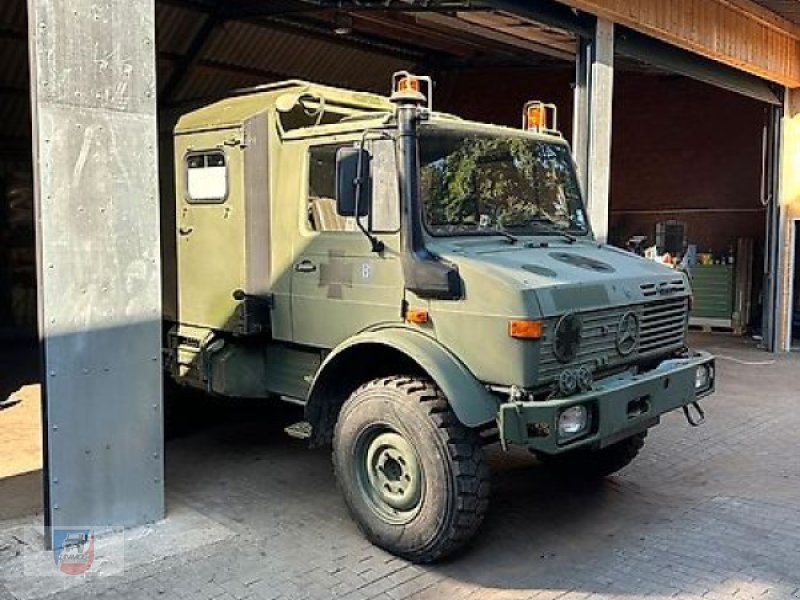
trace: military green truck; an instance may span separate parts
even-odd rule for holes
[[[167,371],[176,382],[220,396],[282,399],[304,405],[306,434],[313,446],[332,445],[334,471],[352,517],[372,542],[414,562],[432,561],[454,552],[475,534],[488,508],[490,475],[483,449],[487,444],[527,448],[561,475],[586,479],[604,477],[627,465],[641,448],[647,431],[666,412],[682,408],[693,423],[702,415],[696,400],[714,391],[714,357],[687,349],[687,318],[692,293],[685,275],[593,240],[567,142],[556,129],[554,106],[532,101],[525,108],[522,130],[468,121],[433,111],[431,79],[399,72],[390,98],[294,80],[247,90],[182,117],[175,130],[177,209],[177,296],[165,344]]]

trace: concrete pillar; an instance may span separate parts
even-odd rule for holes
[[[164,513],[161,366],[161,301],[157,153],[154,0],[29,0],[34,162],[37,205],[40,326],[44,360],[43,384],[45,428],[45,522],[54,527],[127,527],[160,519]]]
[[[610,185],[614,59],[614,23],[598,17],[592,49],[589,79],[590,83],[589,90],[588,157],[586,178],[588,211],[593,230],[598,241],[606,242],[608,235]]]
[[[800,240],[794,240],[794,221],[800,218],[800,89],[786,90],[786,97],[783,120],[780,165],[779,200],[782,219],[779,252],[779,262],[781,274],[777,311],[778,349],[786,351],[790,349],[791,341],[790,321],[793,298],[793,278],[794,270],[800,268],[800,265],[794,264],[794,244],[800,244]]]

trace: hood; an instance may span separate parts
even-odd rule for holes
[[[577,241],[573,243],[553,237],[530,239],[521,239],[516,245],[494,237],[438,240],[429,243],[429,248],[444,259],[457,265],[469,290],[471,277],[489,277],[523,289],[535,291],[542,316],[554,316],[573,310],[585,310],[687,296],[690,290],[686,276],[678,271],[622,250],[588,241]]]

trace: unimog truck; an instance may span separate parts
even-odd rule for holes
[[[715,390],[714,357],[686,347],[691,289],[685,274],[593,240],[568,145],[557,130],[555,106],[532,101],[524,108],[522,129],[471,122],[433,111],[431,79],[402,72],[394,77],[391,98],[294,81],[248,89],[182,117],[175,130],[177,209],[177,303],[170,315],[165,350],[168,374],[177,382],[223,397],[281,399],[304,405],[305,422],[294,429],[315,446],[332,445],[333,467],[348,508],[365,535],[381,547],[415,562],[434,561],[458,549],[475,534],[488,507],[490,473],[482,451],[487,444],[528,449],[561,475],[583,479],[600,478],[621,469],[636,456],[650,427],[665,413],[682,407],[693,424],[703,415],[696,401]]]

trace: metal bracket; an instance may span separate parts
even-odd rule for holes
[[[688,405],[683,406],[683,411],[689,425],[693,427],[697,427],[701,425],[705,422],[705,414],[699,403],[695,401]],[[690,407],[694,408],[696,415],[692,414]]]

